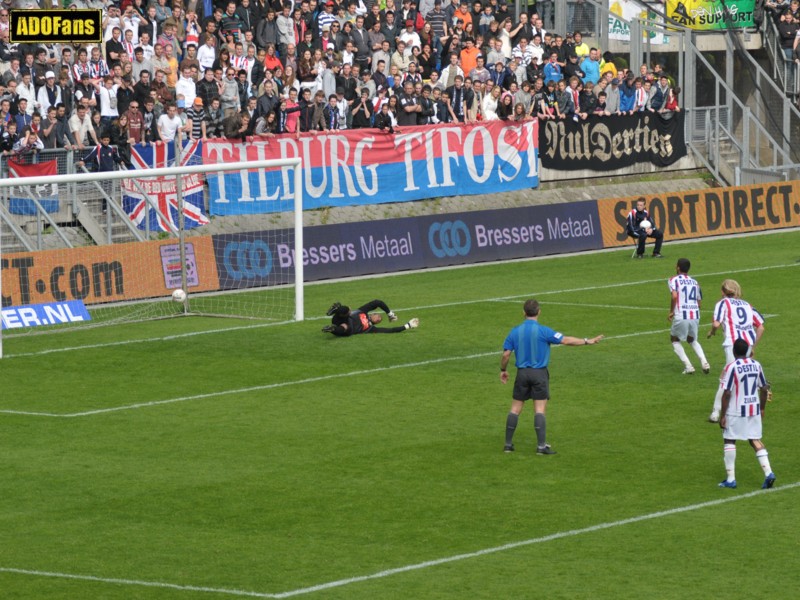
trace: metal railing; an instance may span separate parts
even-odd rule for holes
[[[57,193],[59,203],[57,212],[48,212],[42,204],[36,200],[35,190],[28,189],[22,177],[16,196],[12,196],[11,188],[5,188],[0,196],[0,236],[4,249],[30,251],[45,249],[53,245],[46,238],[47,233],[54,233],[60,240],[60,246],[72,247],[77,239],[66,234],[65,227],[75,227],[76,222],[85,229],[87,240],[99,244],[110,244],[114,242],[149,239],[152,232],[148,228],[142,232],[132,223],[122,206],[122,195],[118,181],[106,187],[103,182],[71,183],[59,185]],[[75,165],[79,158],[78,151],[63,149],[45,149],[34,153],[19,155],[0,155],[0,178],[9,178],[9,160],[25,165],[45,163],[52,160],[56,161],[58,175],[74,174],[80,170],[86,171],[85,167],[80,169]],[[28,201],[30,214],[21,214],[13,212],[11,197],[17,197]],[[165,219],[157,202],[151,198],[134,182],[149,208],[154,209],[161,219]],[[171,226],[168,235],[177,235]],[[108,207],[108,211],[102,211],[102,207]]]
[[[800,165],[795,165],[788,168],[774,169],[748,169],[736,167],[735,179],[736,177],[735,185],[752,185],[788,181],[800,178]]]
[[[728,35],[728,53],[738,58],[736,77],[731,73],[729,80],[736,95],[747,103],[753,112],[755,120],[763,126],[788,158],[772,163],[776,167],[800,162],[800,145],[796,142],[800,134],[800,111],[787,97],[785,92],[761,66],[750,53],[737,47],[738,39]]]
[[[800,65],[796,64],[792,59],[787,57],[782,46],[780,36],[774,19],[768,14],[765,18],[765,24],[763,30],[763,44],[769,57],[772,67],[772,75],[785,94],[797,99],[800,94]]]
[[[707,55],[700,51],[696,43],[699,33],[673,24],[668,28],[657,21],[636,19],[631,25],[631,60],[649,55],[641,41],[643,32],[663,32],[679,42],[678,67],[675,77],[683,90],[681,104],[688,113],[686,139],[694,155],[721,181],[731,185],[735,183],[737,169],[773,169],[800,162],[800,144],[792,144],[793,132],[800,130],[800,115],[787,99],[783,92],[745,49],[740,46],[736,35],[726,35],[725,51]]]

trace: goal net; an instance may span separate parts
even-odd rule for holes
[[[303,319],[303,261],[293,259],[302,255],[302,184],[300,159],[239,162],[205,165],[189,144],[174,154],[175,143],[168,150],[153,147],[149,156],[135,152],[131,158],[136,169],[100,173],[87,171],[79,162],[75,173],[63,175],[50,174],[56,167],[41,154],[36,163],[4,159],[0,168],[0,244],[3,335],[64,330],[80,326],[131,322],[188,315],[203,315],[278,322]],[[231,216],[208,216],[209,197],[217,204],[235,200],[240,214]],[[246,214],[248,196],[261,200],[252,210],[263,214]]]

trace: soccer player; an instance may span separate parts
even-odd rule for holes
[[[776,477],[771,468],[767,450],[762,441],[762,417],[766,404],[770,397],[769,387],[760,364],[755,360],[747,357],[750,346],[745,340],[740,338],[734,342],[732,347],[734,361],[728,364],[723,371],[720,388],[724,390],[722,396],[722,416],[718,424],[723,429],[724,451],[724,460],[727,476],[718,486],[725,488],[736,488],[735,468],[736,452],[736,440],[747,440],[754,450],[759,463],[765,475],[762,490],[773,487]]]
[[[725,365],[734,361],[733,346],[737,339],[743,339],[748,343],[750,356],[764,332],[763,317],[747,302],[741,298],[741,288],[735,280],[727,279],[722,282],[722,298],[715,306],[712,327],[707,336],[709,338],[715,335],[717,330],[721,327],[724,333],[723,348],[726,358]],[[721,406],[722,390],[720,387],[717,392],[709,422],[715,423],[719,421]]]
[[[636,258],[641,259],[644,255],[646,241],[649,236],[655,239],[655,244],[652,256],[655,258],[663,258],[660,252],[663,242],[663,234],[655,225],[651,219],[649,213],[646,209],[645,199],[641,198],[636,201],[636,208],[629,213],[627,221],[627,235],[637,240],[637,249]],[[651,225],[648,227],[641,227],[641,223],[645,221]]]
[[[671,302],[668,318],[672,323],[670,331],[671,341],[674,351],[684,365],[683,374],[694,374],[695,370],[687,356],[681,342],[687,342],[692,348],[700,360],[704,375],[711,371],[703,350],[697,340],[702,296],[701,288],[696,280],[688,276],[691,264],[687,258],[680,258],[676,265],[676,275],[669,280],[668,284],[671,294]]]
[[[578,338],[567,336],[539,323],[540,305],[535,299],[528,299],[523,306],[525,319],[523,323],[513,328],[505,340],[500,365],[500,379],[503,384],[507,384],[509,378],[507,368],[512,351],[515,355],[515,365],[517,370],[512,397],[512,406],[507,416],[504,452],[511,452],[515,450],[512,442],[519,416],[527,400],[532,399],[534,403],[534,422],[537,438],[537,454],[552,455],[556,453],[546,441],[546,426],[545,409],[550,396],[549,391],[549,375],[548,368],[551,345],[579,346],[596,344],[604,338],[603,334],[592,338]]]
[[[369,312],[379,308],[384,311],[390,321],[396,321],[399,317],[382,301],[376,299],[352,311],[349,307],[336,302],[329,308],[326,314],[332,317],[332,324],[323,327],[322,331],[340,337],[346,337],[357,334],[366,333],[397,333],[419,327],[419,319],[413,318],[403,326],[380,328],[374,326],[382,322],[382,316],[378,313]]]

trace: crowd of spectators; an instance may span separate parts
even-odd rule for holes
[[[251,136],[376,127],[389,133],[406,126],[500,120],[575,119],[650,111],[670,114],[678,109],[678,91],[659,65],[643,65],[635,72],[617,66],[612,56],[586,44],[580,31],[562,36],[547,30],[541,16],[534,11],[513,17],[505,0],[367,0],[295,0],[287,2],[259,0],[126,0],[105,5],[101,45],[11,45],[8,36],[8,9],[0,9],[0,150],[21,153],[38,148],[75,148],[84,152],[97,147],[106,135],[129,163],[130,144],[173,140],[179,131],[184,138],[203,139],[222,137],[246,140]]]
[[[800,0],[770,0],[765,3],[765,6],[777,27],[786,60],[794,61],[796,64],[800,64]]]
[[[771,18],[777,26],[785,56],[787,60],[793,60],[800,64],[800,0],[766,0],[764,7]]]

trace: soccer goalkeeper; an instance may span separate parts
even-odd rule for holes
[[[396,321],[398,318],[383,301],[376,299],[364,305],[353,311],[349,307],[336,302],[329,308],[326,314],[332,317],[332,324],[324,326],[321,331],[340,337],[346,337],[357,334],[366,333],[398,333],[419,327],[419,319],[413,318],[403,326],[384,328],[375,327],[383,321],[382,314],[369,312],[380,308],[387,316],[390,321]]]

